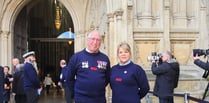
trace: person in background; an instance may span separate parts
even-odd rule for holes
[[[49,91],[52,84],[53,86],[54,81],[53,83],[51,76],[50,78],[50,74],[47,74],[47,75],[44,80],[44,84],[46,88],[46,93],[49,94]]]
[[[68,85],[67,84],[69,83],[66,83],[66,79],[68,75],[67,72],[68,74],[68,69],[66,65],[66,61],[63,59],[61,60],[60,61],[60,65],[61,69],[60,80],[58,84],[60,86],[64,88],[65,94],[65,98],[67,102],[68,103],[73,103],[73,94],[71,93],[72,89],[71,91]]]
[[[159,99],[159,103],[174,103],[174,100],[172,95],[174,92],[174,88],[176,88],[178,84],[179,74],[179,63],[177,61],[169,51],[166,51],[162,53],[162,63],[157,62],[159,61],[153,60],[152,63],[151,69],[153,74],[157,76],[156,77],[154,88],[153,94],[157,96]]]
[[[14,79],[12,85],[12,92],[15,97],[15,103],[26,103],[27,100],[26,97],[24,90],[24,68],[23,70],[24,64],[17,64],[16,66],[16,70],[18,70],[14,73],[13,77]]]
[[[201,69],[205,70],[205,71],[202,76],[204,78],[208,78],[209,72],[209,55],[208,54],[206,55],[207,54],[201,55],[199,55],[199,51],[196,55],[194,51],[193,51],[194,52],[193,55],[194,64],[201,68]],[[208,92],[209,88],[209,83],[208,83],[206,88],[205,89],[202,99],[203,100],[204,100],[208,101],[206,97],[207,97]],[[201,56],[205,57],[203,58],[205,59],[207,60],[201,60],[200,57]]]
[[[67,78],[67,82],[70,87],[71,92],[74,92],[74,99],[75,103],[106,103],[105,90],[106,87],[109,82],[109,78],[110,64],[109,58],[103,53],[99,51],[99,49],[101,45],[102,39],[98,31],[94,30],[89,33],[87,37],[87,47],[81,51],[74,54],[70,59],[68,64],[69,74]]]
[[[200,67],[202,68],[200,69],[203,69],[207,71],[209,70],[209,63],[207,59],[207,61],[208,62],[205,62],[201,60],[200,61],[200,56],[197,54],[193,54],[196,56],[193,56],[194,64]],[[207,56],[208,55],[204,56],[207,57]],[[208,60],[209,59],[209,58],[207,58]]]
[[[120,43],[117,49],[117,55],[119,59],[119,63],[113,66],[111,70],[110,77],[110,86],[112,90],[112,103],[141,103],[141,99],[147,94],[150,88],[146,74],[142,67],[138,65],[133,63],[131,60],[131,49],[128,43],[124,42]]]
[[[10,93],[11,87],[11,83],[13,80],[12,76],[13,75],[9,74],[9,70],[10,70],[9,66],[4,66],[4,93],[3,91],[4,100],[3,98],[4,103],[8,103],[10,99]]]
[[[12,59],[13,71],[11,72],[15,73],[17,70],[16,71],[16,66],[20,63],[18,58],[14,58]]]
[[[25,58],[24,71],[24,90],[26,95],[27,101],[27,103],[38,103],[40,93],[41,89],[40,82],[38,75],[34,66],[33,67],[33,63],[34,63],[36,59],[35,58],[35,52],[33,51],[26,53],[23,55],[24,60]]]
[[[3,68],[4,67],[0,66],[0,103],[3,103],[3,97],[4,83],[4,75]]]

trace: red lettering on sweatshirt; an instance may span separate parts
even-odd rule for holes
[[[98,70],[97,69],[96,67],[91,67],[90,69],[94,71]]]
[[[121,82],[122,80],[123,79],[118,77],[114,79],[116,80],[115,81]]]

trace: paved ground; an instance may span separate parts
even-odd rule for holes
[[[62,90],[60,90],[59,94],[54,88],[50,90],[49,94],[46,94],[46,92],[44,89],[41,93],[41,97],[40,95],[39,102],[37,103],[66,103],[64,97],[64,91]],[[11,95],[10,102],[8,103],[16,103],[14,101],[14,97],[15,96]]]
[[[64,92],[65,91],[61,90],[60,91],[58,94],[56,90],[52,89],[51,89],[49,93],[50,94],[45,94],[47,93],[43,90],[40,97],[39,102],[40,103],[66,103],[64,97]]]

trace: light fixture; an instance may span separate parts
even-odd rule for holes
[[[55,17],[55,26],[57,30],[59,30],[61,26],[61,9],[58,4],[56,4],[56,8]],[[55,3],[56,3],[56,2],[55,1]]]
[[[69,40],[68,43],[70,46],[72,44],[72,40]]]

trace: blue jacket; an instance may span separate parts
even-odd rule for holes
[[[62,82],[63,87],[69,86],[67,85],[69,84],[65,82],[67,82],[66,79],[68,75],[68,70],[67,66],[64,66],[61,71],[60,80],[61,84]]]
[[[31,88],[35,89],[39,89],[40,87],[40,81],[36,71],[32,64],[33,63],[26,62],[24,66],[24,89]]]

